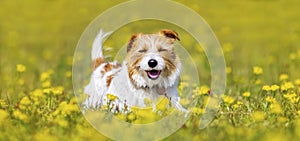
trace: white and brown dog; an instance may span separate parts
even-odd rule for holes
[[[105,33],[101,30],[94,41],[92,49],[92,57],[94,70],[91,76],[90,83],[85,87],[84,92],[89,95],[89,96],[84,103],[85,108],[98,108],[103,105],[107,105],[109,99],[106,94],[117,96],[111,105],[115,111],[120,111],[127,107],[135,106],[144,108],[144,107],[149,106],[146,101],[155,101],[161,97],[166,97],[171,101],[171,105],[181,111],[186,112],[188,111],[179,104],[180,98],[177,90],[178,80],[180,75],[181,63],[179,57],[175,54],[173,46],[174,42],[179,39],[178,34],[174,31],[165,29],[156,34],[135,34],[131,37],[127,47],[127,54],[123,63],[119,64],[116,62],[105,62],[102,52],[102,41],[111,33]],[[154,106],[155,104],[150,105]]]

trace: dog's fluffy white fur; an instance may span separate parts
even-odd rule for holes
[[[174,52],[173,45],[176,40],[179,40],[178,35],[175,31],[165,29],[156,34],[134,34],[128,42],[126,58],[122,64],[118,64],[117,62],[105,62],[102,51],[103,40],[111,33],[106,33],[100,30],[93,43],[91,56],[93,61],[94,69],[93,74],[92,72],[90,83],[85,87],[84,92],[89,95],[89,96],[83,104],[85,108],[98,108],[109,103],[113,110],[117,111],[134,106],[143,108],[150,105],[145,104],[146,99],[154,102],[151,106],[155,107],[155,101],[162,97],[168,98],[171,102],[172,106],[181,111],[187,112],[188,111],[179,104],[180,98],[177,89],[178,81],[180,73],[181,65],[179,57]],[[113,95],[118,97],[113,101],[109,101],[107,94]]]

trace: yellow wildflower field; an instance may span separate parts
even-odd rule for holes
[[[191,100],[196,101],[196,106],[188,108],[190,116],[186,123],[176,132],[163,140],[231,140],[258,141],[273,140],[288,141],[300,139],[300,18],[299,10],[300,0],[244,0],[240,1],[196,0],[175,0],[178,2],[194,10],[205,19],[215,33],[222,47],[225,58],[227,79],[225,92],[220,98],[223,102],[218,105],[219,110],[211,123],[203,129],[199,129],[200,118],[206,111],[205,107],[213,93],[210,88],[211,82],[210,65],[201,46],[186,31],[168,23],[155,21],[142,21],[129,24],[121,28],[105,44],[109,48],[104,50],[104,54],[114,55],[119,51],[113,47],[120,47],[128,42],[130,35],[148,27],[147,33],[163,28],[175,28],[180,35],[181,43],[191,55],[198,68],[200,85],[195,85],[185,82],[181,82],[178,88],[180,95],[185,95],[187,86],[193,86],[191,99],[184,98],[180,100],[183,107],[190,104]],[[10,0],[0,0],[0,21],[0,140],[110,140],[92,127],[83,115],[73,92],[72,77],[72,70],[73,56],[76,46],[81,35],[90,22],[105,10],[124,1],[124,0],[83,1],[61,0],[28,0],[24,1]],[[158,120],[169,114],[173,109],[167,109],[169,102],[166,98],[157,105],[159,113],[155,113],[151,110],[134,110],[125,114],[114,114],[119,119],[131,123],[147,123]],[[192,80],[195,73],[188,76],[181,76],[186,80]],[[117,98],[112,95],[108,95],[109,101]],[[110,107],[103,107],[104,110]]]

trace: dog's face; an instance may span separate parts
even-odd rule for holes
[[[167,88],[173,86],[178,78],[180,74],[180,69],[181,65],[179,57],[175,54],[174,50],[173,45],[176,40],[179,40],[178,35],[175,31],[165,29],[156,34],[136,34],[132,35],[127,47],[126,65],[127,65],[129,76],[131,81],[136,87],[143,88],[151,87],[156,86],[163,88]]]

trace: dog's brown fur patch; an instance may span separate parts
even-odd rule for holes
[[[121,64],[117,64],[115,65],[108,63],[106,63],[104,67],[101,71],[102,76],[103,75],[108,72],[112,70],[113,69],[115,69],[121,67]]]
[[[111,76],[110,74],[107,78],[106,82],[106,86],[109,87],[113,78],[112,74]]]
[[[128,63],[126,64],[128,68],[128,73],[130,80],[134,86],[136,86],[136,82],[134,81],[132,77],[133,75],[138,73],[139,69],[138,63],[139,64],[141,60],[141,58],[139,58],[136,60],[131,64]]]
[[[96,59],[93,61],[93,70],[94,70],[99,66],[104,63],[105,63],[104,59],[100,57]]]
[[[130,39],[127,46],[127,52],[129,52],[134,45],[136,39],[138,35],[139,34],[133,34]]]
[[[173,41],[178,40],[180,41],[179,37],[177,33],[178,32],[176,32],[172,30],[166,29],[164,29],[159,32],[164,35],[166,37],[172,39],[173,39],[175,40]]]
[[[177,66],[175,65],[176,63],[177,65],[178,61],[173,62],[168,59],[169,58],[163,57],[164,60],[166,64],[166,68],[164,72],[163,71],[163,75],[168,76],[169,76],[175,71]]]

